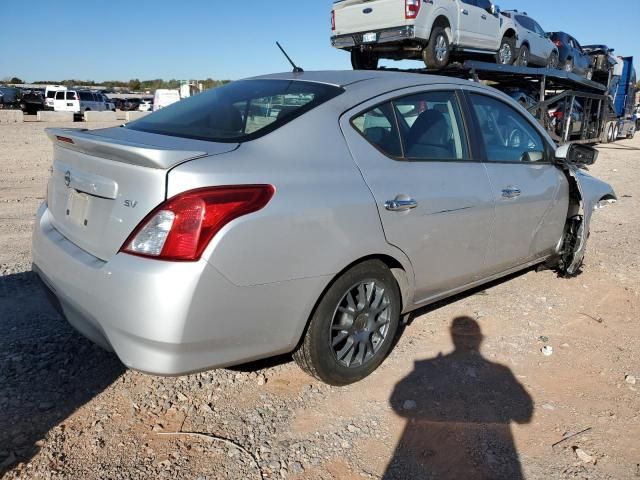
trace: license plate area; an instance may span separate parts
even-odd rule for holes
[[[66,216],[70,223],[76,226],[85,227],[88,225],[88,216],[90,200],[90,196],[70,188],[66,204]]]
[[[367,33],[363,34],[363,43],[373,43],[377,41],[377,33],[373,32],[369,32],[371,33]]]

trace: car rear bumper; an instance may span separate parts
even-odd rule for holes
[[[92,341],[114,351],[127,367],[157,375],[179,375],[253,360],[291,351],[296,346],[316,300],[328,281],[325,276],[242,288],[233,284],[205,260],[189,263],[155,261],[119,253],[106,263],[77,247],[53,228],[49,211],[44,203],[38,212],[33,237],[33,268],[46,286],[54,303],[71,325]]]
[[[377,44],[392,43],[407,40],[411,40],[416,39],[415,27],[411,25],[377,30],[332,36],[331,40],[332,46],[343,49],[347,49],[363,45],[366,46],[373,46]],[[376,33],[376,41],[364,42],[364,34]]]

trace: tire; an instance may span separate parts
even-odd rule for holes
[[[547,67],[549,69],[556,69],[559,63],[559,57],[557,52],[552,52],[548,60]]]
[[[397,283],[391,272],[383,262],[376,260],[370,260],[356,265],[337,278],[324,294],[315,309],[301,343],[293,356],[298,365],[307,373],[330,385],[341,386],[356,382],[370,375],[383,361],[392,347],[398,327],[401,310],[401,299]]]
[[[585,78],[588,80],[592,80],[593,76],[593,69],[591,68],[589,68],[585,74]]]
[[[503,37],[499,48],[496,54],[496,64],[510,65],[517,61],[517,58],[515,54],[516,49],[515,46],[515,39],[510,37]]]
[[[530,53],[530,51],[527,45],[522,45],[516,61],[515,63],[519,66],[526,67],[529,65]]]
[[[573,59],[568,59],[565,63],[563,67],[563,70],[568,73],[572,73],[574,69],[574,64]]]
[[[611,123],[607,129],[607,132],[606,143],[612,143],[614,140],[614,125],[612,124]]]
[[[351,60],[352,66],[354,70],[373,70],[377,69],[379,61],[378,55],[369,51],[351,50]]]
[[[428,44],[423,50],[422,54],[423,60],[427,68],[439,70],[443,69],[448,65],[451,54],[451,46],[445,29],[441,27],[435,27],[432,30]]]
[[[614,127],[613,138],[612,142],[616,142],[618,139],[619,132],[619,128],[616,124]]]

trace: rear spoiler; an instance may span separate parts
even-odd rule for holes
[[[145,167],[166,170],[180,163],[207,156],[208,152],[165,149],[153,146],[124,141],[119,139],[108,139],[91,134],[89,130],[83,129],[68,129],[46,128],[45,132],[55,146],[102,158]]]

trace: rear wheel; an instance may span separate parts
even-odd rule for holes
[[[612,143],[614,140],[614,125],[612,124],[610,124],[607,129],[607,133],[606,140],[607,143]]]
[[[351,50],[351,60],[352,66],[354,70],[375,70],[378,66],[379,58],[377,54],[373,52],[369,51]]]
[[[520,50],[516,63],[519,66],[527,67],[529,63],[530,56],[530,52],[528,47],[527,45],[523,45]]]
[[[432,31],[428,45],[424,49],[422,54],[424,62],[427,68],[437,69],[439,70],[444,68],[448,65],[451,53],[451,46],[445,29],[441,27],[435,27]]]
[[[516,61],[515,49],[515,39],[511,37],[503,37],[498,51],[496,55],[496,64],[510,65]]]
[[[345,272],[333,283],[322,297],[313,314],[301,344],[294,354],[294,359],[302,369],[311,375],[331,385],[346,385],[361,380],[373,372],[382,362],[391,348],[398,327],[401,308],[401,300],[396,280],[385,264],[377,260],[370,260],[357,265]]]

